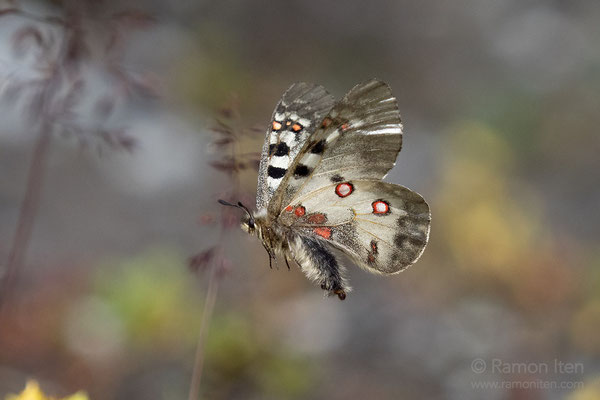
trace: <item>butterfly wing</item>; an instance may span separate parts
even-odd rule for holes
[[[287,207],[280,217],[281,221],[306,236],[314,235],[346,253],[361,267],[372,272],[388,274],[400,272],[418,260],[428,241],[430,226],[430,215],[429,206],[419,194],[405,187],[374,180],[353,180],[325,186],[303,196],[294,199],[295,206]],[[302,207],[302,212],[297,212],[298,207]]]
[[[428,240],[430,220],[429,207],[420,195],[404,187],[386,183],[380,181],[394,165],[402,140],[402,126],[396,100],[387,85],[381,81],[371,80],[356,86],[329,112],[313,135],[309,138],[288,170],[281,185],[269,204],[269,211],[279,216],[280,222],[293,228],[306,235],[313,235],[344,251],[354,259],[358,265],[374,272],[387,273],[399,272],[416,261],[423,251]]]
[[[268,129],[263,147],[259,169],[257,195],[257,209],[266,208],[267,204],[284,177],[288,167],[302,148],[306,140],[315,130],[318,124],[335,103],[333,97],[321,86],[301,82],[293,84],[284,94],[275,109]]]
[[[382,179],[393,166],[402,143],[402,127],[396,99],[394,98],[388,85],[378,80],[370,80],[356,86],[345,95],[343,99],[334,106],[305,144],[283,178],[284,183],[269,203],[269,212],[277,214],[296,197],[306,194],[335,182],[340,182],[351,179]]]

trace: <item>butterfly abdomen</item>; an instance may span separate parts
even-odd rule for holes
[[[326,244],[317,239],[301,235],[295,235],[289,242],[290,248],[294,259],[308,278],[317,283],[330,294],[336,294],[339,298],[343,300],[351,289],[348,285],[343,275],[343,268]]]

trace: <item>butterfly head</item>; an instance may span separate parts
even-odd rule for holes
[[[250,234],[255,234],[257,229],[257,225],[254,216],[250,210],[240,202],[233,204],[223,200],[219,199],[218,202],[223,205],[235,207],[239,208],[245,211],[245,213],[241,219],[241,228],[245,231]]]
[[[241,223],[241,228],[245,231],[250,234],[254,234],[256,230],[256,224],[254,218],[251,214],[246,214],[242,216]]]

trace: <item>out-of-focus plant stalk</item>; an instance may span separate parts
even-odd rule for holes
[[[199,332],[194,364],[190,385],[188,400],[198,400],[200,393],[200,387],[206,353],[206,338],[213,313],[220,280],[227,271],[229,261],[225,256],[222,244],[226,242],[225,237],[226,232],[238,226],[239,216],[231,207],[222,207],[220,213],[220,233],[217,245],[204,250],[190,260],[190,267],[195,271],[208,273],[209,277]],[[237,108],[237,101],[234,97],[231,105],[220,110],[220,118],[216,118],[216,125],[211,129],[216,136],[212,144],[217,149],[217,153],[220,157],[208,163],[215,170],[227,174],[229,179],[230,189],[225,198],[235,202],[244,197],[240,190],[240,179],[239,175],[242,171],[257,167],[259,154],[241,152],[239,147],[242,136],[249,136],[256,132],[256,129],[246,129]]]
[[[112,148],[131,149],[135,143],[118,129],[113,132],[101,125],[112,113],[113,105],[120,96],[128,98],[134,93],[149,95],[152,91],[151,85],[143,79],[138,79],[126,72],[120,63],[122,52],[115,50],[122,41],[122,31],[126,28],[144,28],[154,19],[144,13],[134,10],[128,10],[108,16],[105,20],[110,27],[106,33],[109,44],[104,54],[106,61],[99,63],[113,78],[114,94],[99,100],[89,98],[96,102],[96,113],[101,122],[91,128],[77,123],[77,107],[80,103],[86,83],[81,70],[90,61],[90,44],[83,25],[87,10],[93,9],[94,1],[64,2],[61,16],[40,17],[22,10],[18,2],[13,0],[7,8],[0,8],[0,17],[16,16],[27,21],[11,35],[15,55],[22,56],[26,53],[35,55],[33,68],[39,75],[29,79],[9,79],[7,92],[13,93],[10,100],[17,103],[19,92],[29,97],[29,106],[25,108],[32,126],[39,130],[29,168],[26,187],[4,273],[0,278],[0,322],[5,314],[10,295],[17,283],[29,245],[36,215],[38,210],[46,160],[52,134],[57,133],[73,134],[80,139],[83,147],[94,135]],[[127,97],[122,93],[125,86]]]
[[[209,278],[202,316],[200,328],[198,335],[198,339],[192,376],[189,393],[188,400],[198,400],[205,356],[205,345],[206,337],[214,309],[219,285],[219,280],[220,276],[218,262],[223,259],[219,257],[213,260],[209,269]]]
[[[2,319],[11,289],[16,282],[18,272],[23,262],[31,238],[34,221],[39,207],[41,190],[43,183],[45,164],[51,139],[50,124],[45,122],[41,127],[36,140],[28,172],[27,182],[25,192],[20,207],[18,220],[10,249],[5,271],[0,288],[0,322]]]

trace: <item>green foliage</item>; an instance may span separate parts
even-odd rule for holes
[[[101,269],[94,281],[96,296],[109,306],[122,324],[127,335],[128,347],[144,351],[183,352],[193,355],[201,318],[202,291],[186,268],[183,257],[172,249],[153,248],[133,258],[111,262]],[[253,326],[244,314],[233,312],[222,314],[215,312],[206,342],[207,392],[218,399],[240,382],[244,382],[266,393],[272,393],[279,399],[297,398],[307,393],[311,386],[312,376],[309,364],[281,351],[276,339],[265,341],[260,339],[261,334],[260,327]]]
[[[314,376],[311,362],[292,356],[283,356],[275,357],[270,359],[265,363],[265,367],[260,372],[259,379],[263,388],[263,393],[268,393],[272,394],[274,398],[283,399],[289,399],[300,398],[307,393],[314,384]]]
[[[200,291],[194,283],[193,277],[185,267],[185,259],[172,249],[156,248],[147,251],[133,258],[113,262],[100,269],[95,281],[96,291],[121,319],[129,338],[131,346],[147,348],[153,348],[157,345],[186,349],[193,348],[198,331],[200,310]]]
[[[260,327],[253,326],[242,315],[230,313],[224,316],[215,316],[210,331],[207,341],[207,363],[210,367],[208,371],[210,385],[213,389],[212,397],[228,397],[224,394],[216,394],[225,392],[237,383],[244,382],[258,389],[259,393],[267,393],[278,399],[293,399],[301,397],[308,393],[314,382],[311,365],[278,346],[276,338],[265,340],[260,339]]]
[[[223,377],[235,377],[242,373],[259,355],[261,351],[259,343],[247,320],[239,315],[233,314],[229,314],[225,316],[215,316],[210,328],[210,332],[207,339],[207,358],[212,368],[216,368]]]

